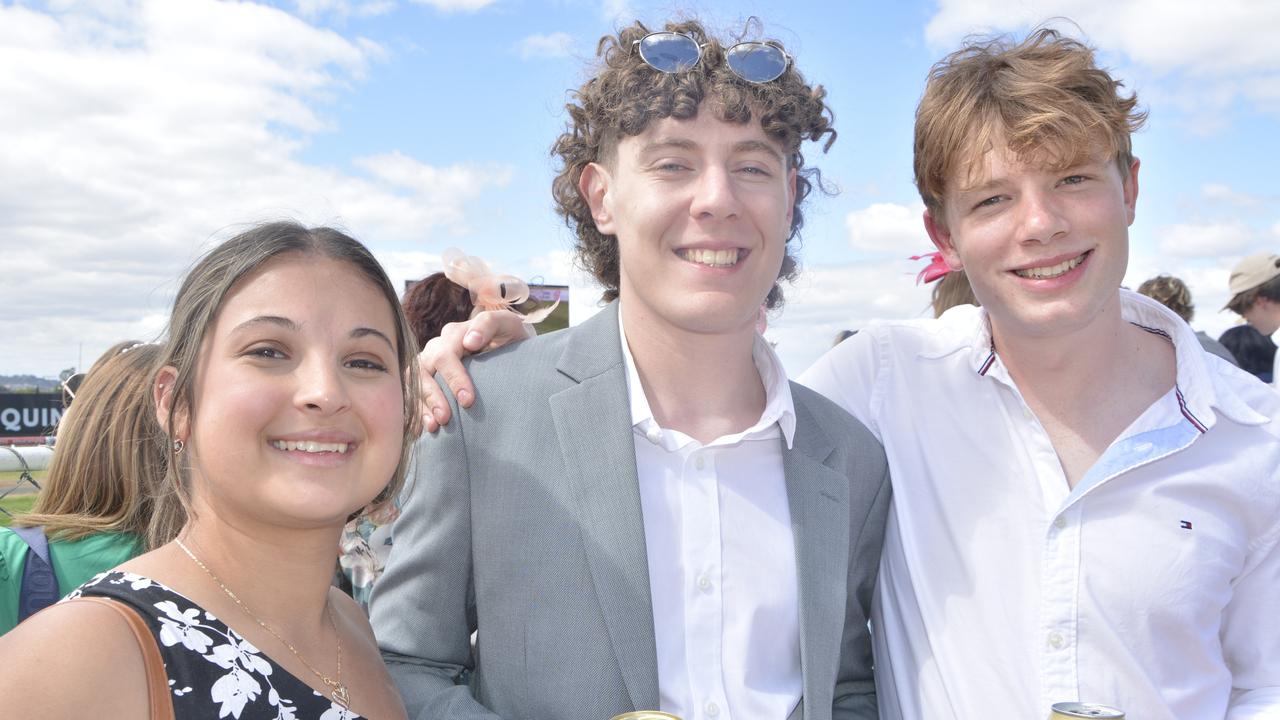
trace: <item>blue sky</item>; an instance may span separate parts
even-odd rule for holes
[[[806,270],[768,332],[790,372],[797,375],[825,349],[838,329],[860,327],[876,317],[917,317],[927,305],[927,289],[912,285],[918,265],[905,258],[929,250],[911,177],[911,132],[914,109],[929,67],[971,32],[1022,32],[1043,19],[1065,15],[1150,112],[1149,126],[1134,139],[1143,163],[1138,218],[1131,231],[1130,286],[1161,271],[1187,279],[1201,309],[1194,324],[1215,335],[1235,321],[1222,307],[1229,268],[1244,253],[1280,249],[1280,43],[1280,3],[1228,0],[1210,3],[1169,0],[959,1],[878,3],[719,2],[673,3],[504,0],[305,0],[258,3],[170,0],[59,2],[0,2],[0,177],[0,334],[0,373],[50,374],[93,358],[116,340],[156,336],[180,274],[203,250],[254,221],[290,216],[312,224],[337,223],[371,246],[398,281],[438,270],[440,252],[451,245],[487,259],[500,270],[573,286],[574,317],[590,312],[597,291],[571,268],[568,233],[551,210],[549,145],[563,128],[566,94],[585,78],[599,36],[636,17],[655,27],[672,14],[695,15],[728,37],[752,14],[762,20],[763,36],[783,42],[808,80],[826,86],[840,137],[826,156],[811,147],[805,155],[841,192],[810,202],[801,256]]]

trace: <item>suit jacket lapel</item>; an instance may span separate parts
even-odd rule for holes
[[[846,600],[850,533],[849,486],[846,476],[824,464],[835,446],[829,435],[819,426],[797,392],[795,399],[797,425],[792,449],[784,450],[783,463],[795,545],[799,590],[801,653],[804,690],[804,713],[812,717],[823,717],[817,708],[831,708],[835,676],[839,661],[841,632],[832,632],[832,628],[843,628],[844,609]]]
[[[657,709],[659,701],[656,651],[645,539],[632,434],[625,368],[621,352],[616,303],[574,330],[557,368],[577,384],[550,397],[551,415],[577,503],[588,565],[626,688],[635,709]]]

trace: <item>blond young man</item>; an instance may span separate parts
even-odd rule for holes
[[[916,118],[915,165],[928,233],[951,266],[964,269],[983,308],[952,312],[940,320],[874,324],[821,359],[801,380],[849,410],[884,441],[896,482],[874,622],[882,718],[1041,717],[1054,702],[1080,700],[1116,706],[1133,718],[1259,718],[1280,716],[1280,620],[1274,610],[1280,579],[1280,395],[1201,349],[1187,323],[1154,301],[1120,289],[1138,195],[1139,161],[1131,154],[1130,133],[1144,119],[1086,47],[1045,29],[1020,42],[971,43],[932,69]]]
[[[1201,349],[1189,326],[1165,307],[1121,288],[1138,194],[1139,161],[1131,153],[1130,134],[1143,119],[1084,45],[1044,29],[1017,43],[998,41],[969,44],[934,67],[917,113],[915,163],[927,231],[952,267],[965,269],[981,308],[954,309],[941,319],[876,323],[834,348],[800,379],[862,420],[884,444],[895,486],[873,620],[881,718],[1043,718],[1055,702],[1079,700],[1115,706],[1142,720],[1280,718],[1280,619],[1275,610],[1280,581],[1280,395]]]

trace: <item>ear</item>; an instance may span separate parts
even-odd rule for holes
[[[1131,225],[1135,218],[1136,212],[1136,204],[1139,188],[1139,178],[1140,160],[1134,157],[1130,166],[1127,179],[1123,182],[1124,200],[1127,212],[1127,223]]]
[[[589,206],[597,230],[603,235],[617,235],[611,204],[610,190],[612,179],[606,167],[594,162],[588,164],[582,171],[578,185],[580,194]]]
[[[173,430],[174,434],[170,439],[181,439],[185,441],[189,436],[188,418],[185,409],[179,410],[177,415],[173,415],[175,411],[173,406],[174,402],[177,371],[173,366],[166,366],[157,373],[154,381],[153,392],[157,421],[164,432],[169,432],[170,417],[173,416],[174,426]]]
[[[927,234],[949,267],[955,270],[963,270],[963,264],[955,248],[952,236],[943,219],[936,217],[931,210],[926,209],[923,214],[923,220]]]

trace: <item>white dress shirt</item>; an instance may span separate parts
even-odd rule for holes
[[[803,691],[800,655],[797,568],[783,466],[783,443],[790,448],[795,430],[795,412],[786,375],[771,348],[758,335],[752,353],[766,392],[766,406],[760,420],[748,430],[703,444],[680,432],[659,427],[652,415],[620,322],[620,336],[626,365],[656,638],[660,709],[686,720],[784,720],[799,703]]]
[[[938,319],[875,324],[839,345],[807,372],[802,381],[859,417],[884,443],[895,487],[873,619],[880,717],[913,719],[1044,718],[1054,702],[1081,701],[1116,706],[1136,720],[1280,718],[1280,393],[1202,350],[1188,325],[1157,302],[1123,291],[1123,316],[1131,323],[1172,339],[1176,353],[1176,386],[1122,432],[1073,490],[1069,487],[1049,437],[1023,399],[992,346],[986,310],[964,305]]]

